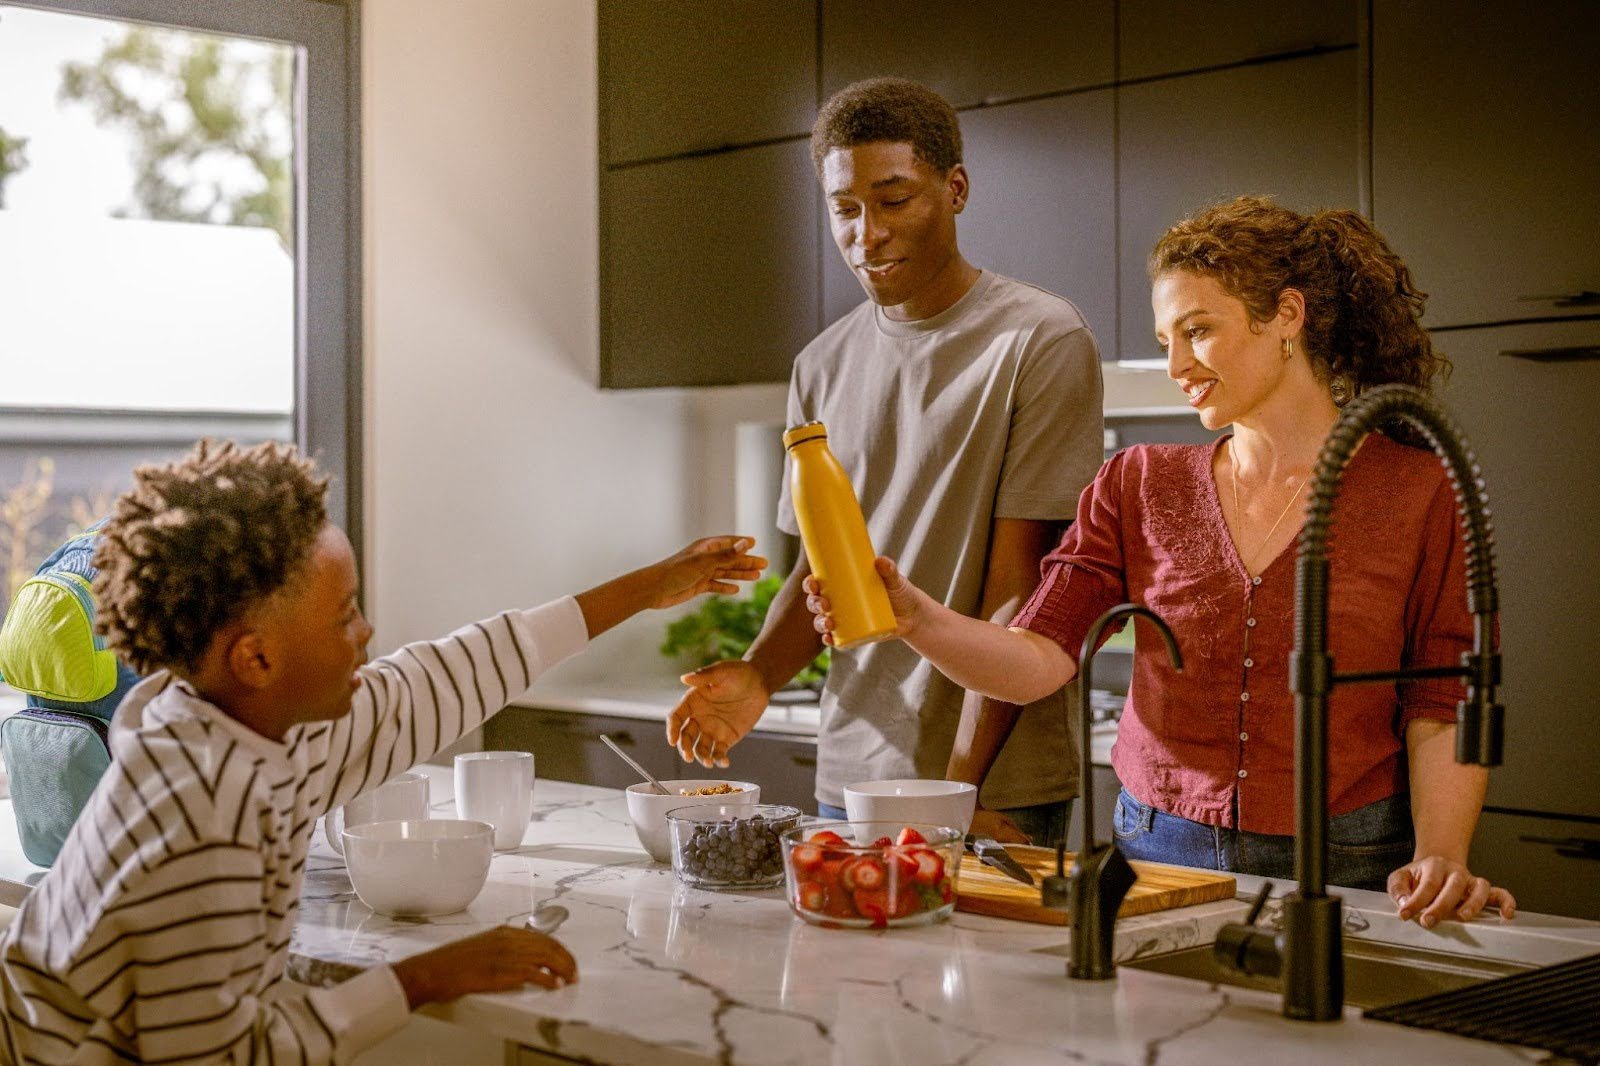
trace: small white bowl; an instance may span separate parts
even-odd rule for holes
[[[352,883],[362,902],[378,913],[393,916],[433,916],[457,912],[466,908],[484,887],[493,855],[494,828],[486,822],[449,819],[372,822],[343,830],[345,856]]]
[[[855,783],[844,788],[845,807],[850,821],[921,823],[958,828],[963,835],[969,831],[976,804],[978,789],[970,783],[941,780],[909,779],[890,779]]]
[[[704,779],[661,780],[669,795],[657,794],[649,783],[643,782],[629,786],[626,791],[628,809],[641,844],[655,862],[670,863],[672,848],[669,828],[665,817],[668,811],[683,807],[702,804],[753,804],[759,801],[760,787],[750,782]],[[733,793],[704,796],[683,796],[680,791],[706,788],[723,785],[743,790]]]

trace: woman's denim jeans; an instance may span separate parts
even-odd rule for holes
[[[1202,824],[1156,810],[1140,802],[1124,788],[1117,799],[1112,826],[1119,847],[1127,858],[1278,878],[1294,878],[1294,837],[1258,834]],[[1414,837],[1408,795],[1403,793],[1329,819],[1328,844],[1328,883],[1345,887],[1384,891],[1389,873],[1413,859]]]

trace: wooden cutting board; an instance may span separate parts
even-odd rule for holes
[[[976,855],[963,854],[958,882],[957,911],[1053,925],[1068,925],[1068,912],[1044,908],[1040,903],[1039,884],[1028,886],[983,863]],[[1122,917],[1235,898],[1236,879],[1229,874],[1132,860],[1131,865],[1138,877],[1118,913]],[[1007,847],[1008,853],[1039,879],[1055,871],[1054,849],[1013,845]],[[1067,853],[1065,869],[1070,870],[1074,854]]]

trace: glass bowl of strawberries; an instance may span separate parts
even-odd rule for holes
[[[788,900],[794,913],[806,921],[821,926],[847,928],[888,928],[926,924],[944,919],[954,910],[964,835],[955,827],[889,822],[815,822],[785,831],[781,837]]]

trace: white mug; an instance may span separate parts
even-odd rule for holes
[[[417,772],[405,772],[356,797],[344,806],[330,810],[324,820],[323,830],[328,843],[336,854],[343,855],[342,829],[379,821],[428,819],[429,809],[429,781],[425,775]]]
[[[494,847],[496,851],[519,847],[532,815],[532,797],[535,774],[533,753],[524,751],[487,751],[456,755],[454,766],[455,799],[458,816],[464,819],[487,822],[495,828]]]

